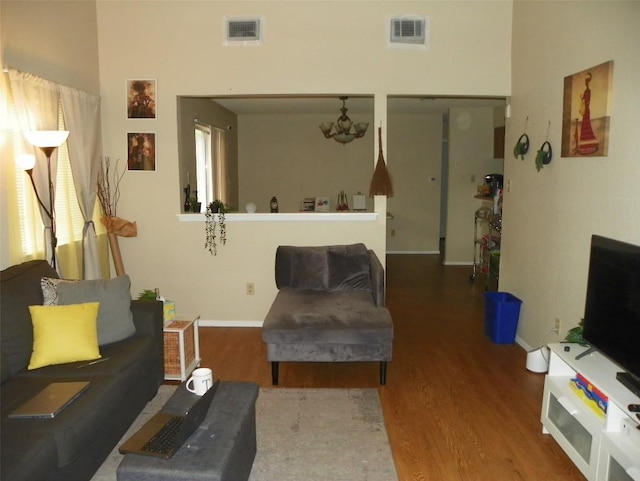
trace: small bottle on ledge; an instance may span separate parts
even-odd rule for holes
[[[190,202],[189,204],[190,190],[191,192],[190,184],[187,184],[187,185],[183,190],[185,194],[185,201],[183,207],[183,211],[188,213],[191,209]]]

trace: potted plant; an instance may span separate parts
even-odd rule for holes
[[[157,288],[153,290],[149,289],[145,289],[141,292],[140,292],[137,299],[139,300],[148,301],[153,301],[157,300],[158,296]]]
[[[218,237],[223,246],[226,244],[226,232],[225,215],[228,210],[227,206],[221,200],[217,199],[207,205],[205,216],[206,217],[205,228],[205,248],[213,255],[217,255],[217,242],[216,237]],[[217,230],[218,235],[215,234]]]
[[[202,203],[197,201],[197,197],[190,197],[189,200],[189,204],[191,212],[196,213],[200,213]]]
[[[569,330],[565,338],[565,342],[573,343],[577,343],[584,346],[587,344],[583,337],[583,329],[584,319],[581,319],[579,325]]]

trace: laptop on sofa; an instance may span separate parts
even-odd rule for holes
[[[48,384],[44,389],[28,400],[8,415],[9,419],[50,419],[54,417],[84,393],[90,387],[90,382],[86,381],[80,381],[78,382],[57,382]]]

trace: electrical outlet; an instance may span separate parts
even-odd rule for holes
[[[560,333],[561,323],[560,319],[558,318],[555,319],[554,329],[552,330],[558,334]]]
[[[249,282],[249,283],[246,284],[246,295],[254,295],[255,293],[255,288],[254,283]]]

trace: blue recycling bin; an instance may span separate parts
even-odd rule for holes
[[[485,333],[495,344],[513,344],[515,340],[520,310],[522,301],[510,293],[504,292],[486,292],[484,309],[485,319]]]

